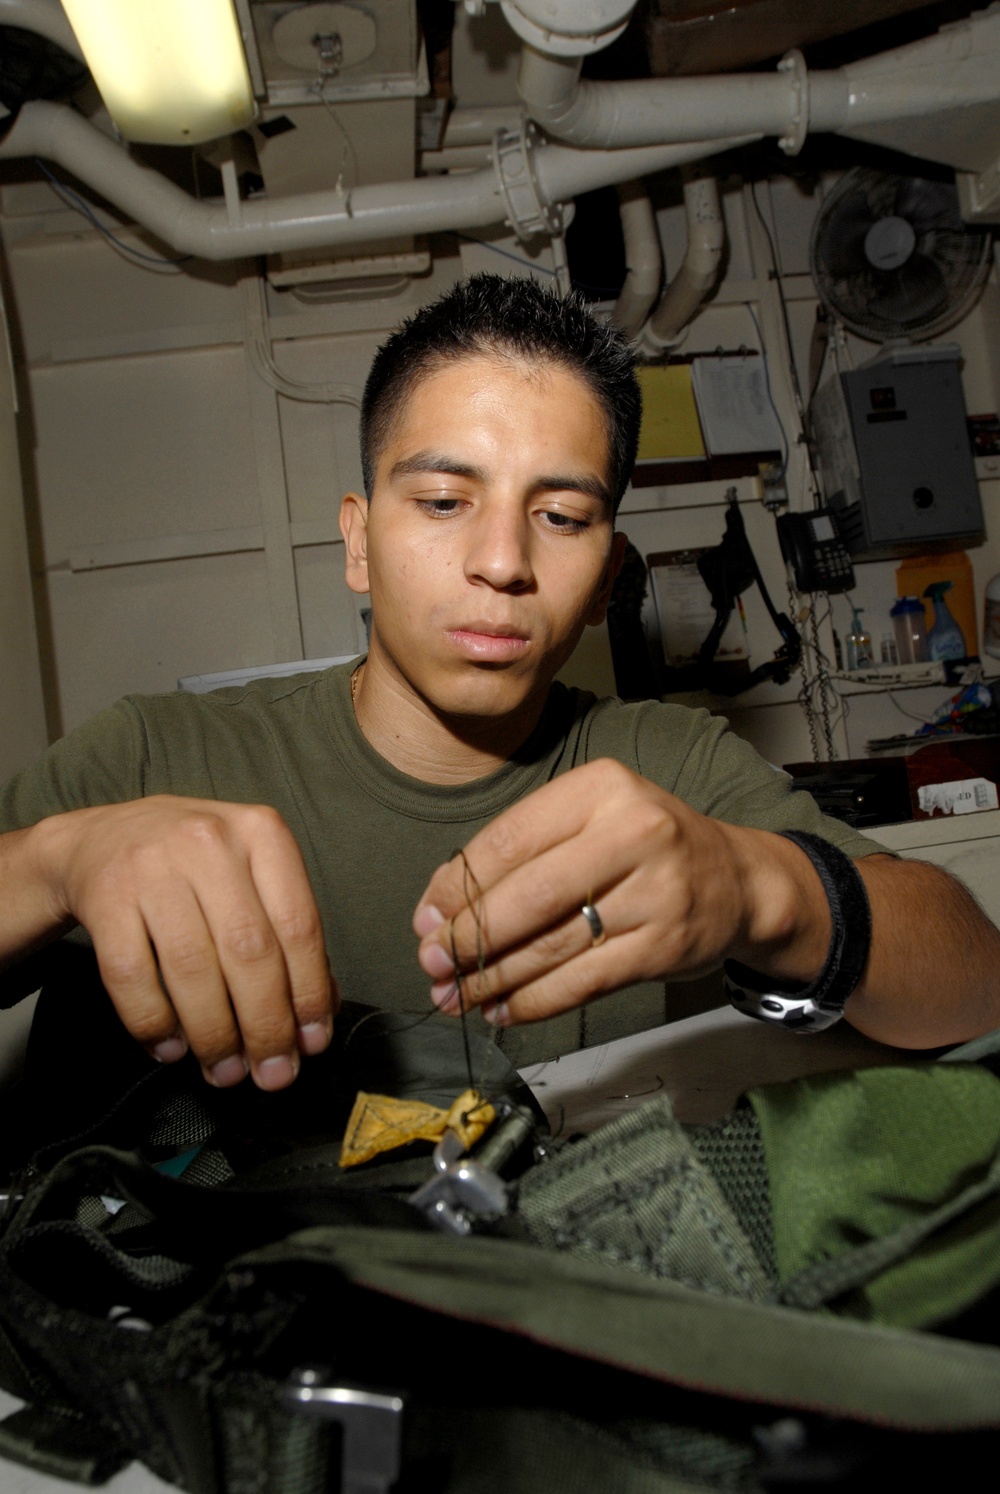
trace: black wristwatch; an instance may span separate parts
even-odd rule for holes
[[[864,883],[854,862],[833,844],[808,832],[786,831],[782,837],[793,842],[809,857],[821,880],[829,904],[832,927],[831,940],[825,964],[816,979],[807,985],[777,981],[730,959],[723,966],[727,996],[735,1008],[749,1016],[802,1033],[813,1033],[831,1026],[842,1017],[846,1001],[861,980],[869,956],[871,941],[871,914]]]

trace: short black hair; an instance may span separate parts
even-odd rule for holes
[[[598,322],[577,295],[560,298],[531,278],[480,273],[457,283],[453,288],[403,322],[377,351],[363,393],[360,426],[361,457],[366,496],[372,496],[377,461],[403,406],[419,380],[457,358],[488,355],[557,365],[578,373],[591,390],[605,416],[608,432],[609,466],[608,481],[615,511],[618,507],[635,463],[641,415],[641,397],[630,344],[619,328]]]

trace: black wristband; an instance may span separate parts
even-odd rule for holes
[[[825,964],[814,981],[808,984],[778,981],[729,959],[723,965],[727,994],[733,1005],[745,1014],[804,1033],[822,1030],[841,1018],[846,1001],[861,980],[869,956],[871,940],[871,914],[864,883],[854,862],[833,844],[811,833],[787,830],[782,837],[793,842],[809,857],[819,876],[828,901],[832,925],[831,940]]]

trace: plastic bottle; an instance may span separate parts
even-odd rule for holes
[[[1000,658],[1000,573],[991,578],[985,590],[983,644],[985,652],[993,658]]]
[[[928,652],[931,660],[942,660],[962,658],[966,657],[966,643],[961,629],[948,609],[944,594],[952,588],[952,581],[937,581],[928,586],[924,594],[933,604],[935,622],[928,635]]]
[[[949,610],[962,632],[967,654],[971,656],[977,654],[979,649],[978,631],[980,620],[971,560],[965,551],[958,551],[923,556],[907,557],[897,566],[895,574],[897,596],[926,596],[926,588],[935,582],[949,580],[954,584],[948,599]],[[925,620],[928,633],[933,626],[934,616],[929,600],[925,606]]]
[[[928,661],[928,647],[924,604],[918,596],[903,596],[893,606],[890,611],[896,639],[899,663],[904,664]]]
[[[845,639],[848,671],[875,668],[875,662],[871,635],[864,627],[861,621],[862,609],[855,607],[852,610],[852,626]]]

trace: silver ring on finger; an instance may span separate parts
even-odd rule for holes
[[[605,942],[607,935],[601,918],[596,906],[589,902],[582,905],[581,912],[589,925],[592,937],[592,947],[596,947]]]

